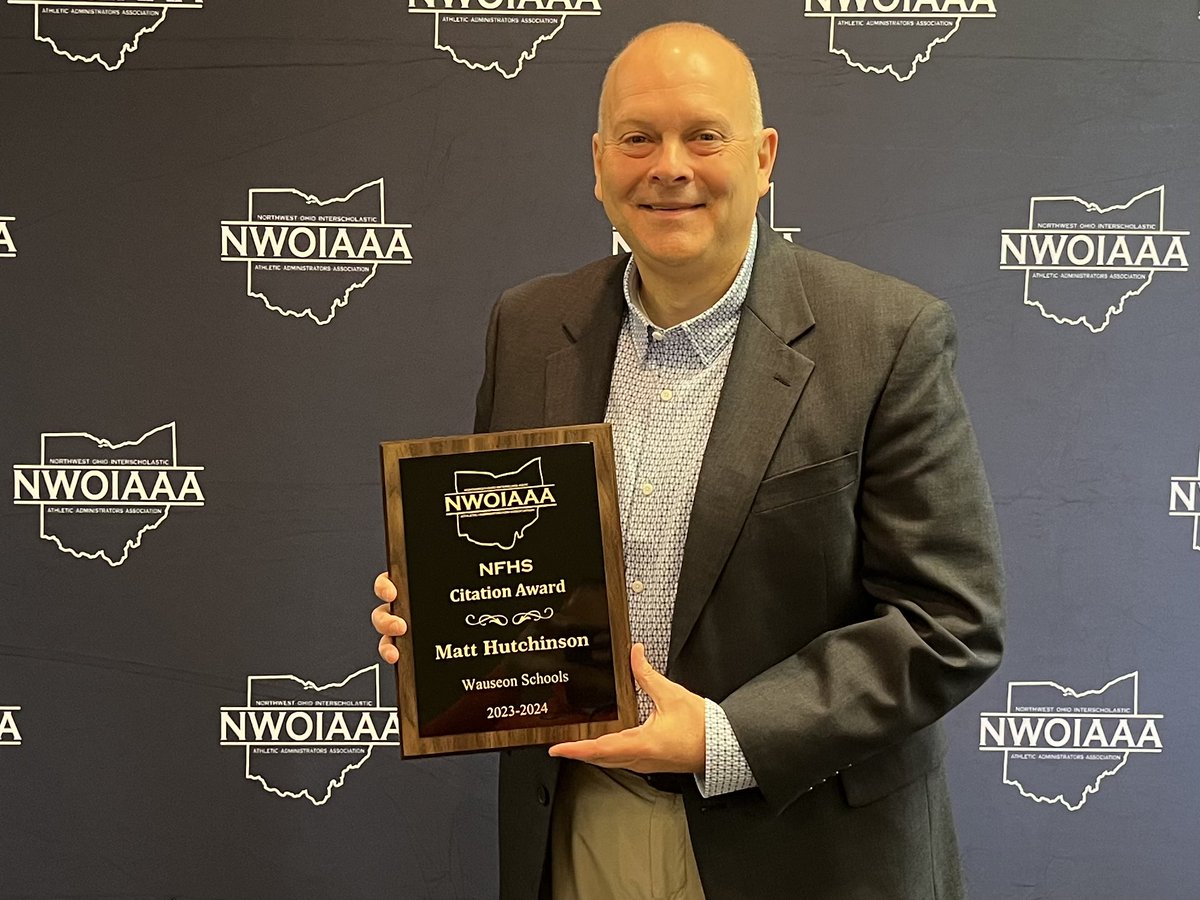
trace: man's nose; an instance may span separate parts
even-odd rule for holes
[[[691,180],[693,176],[690,155],[683,141],[672,138],[661,140],[649,173],[649,178],[655,182],[665,184],[684,183]]]

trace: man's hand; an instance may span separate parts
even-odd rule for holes
[[[633,645],[631,656],[632,671],[637,682],[654,703],[654,710],[642,725],[589,740],[561,743],[549,748],[550,755],[568,758],[608,768],[623,768],[642,773],[679,772],[703,774],[705,765],[705,700],[668,679],[653,668],[646,658],[643,644]]]
[[[379,656],[390,665],[398,662],[399,654],[392,638],[405,634],[407,630],[407,624],[403,619],[392,614],[390,605],[396,598],[397,594],[395,586],[390,580],[388,573],[384,572],[379,575],[374,583],[374,593],[383,603],[374,609],[371,616],[372,623],[375,629],[381,636],[378,647]]]

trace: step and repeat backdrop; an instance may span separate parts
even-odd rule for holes
[[[784,237],[914,282],[950,301],[961,333],[959,373],[981,442],[1002,528],[1009,581],[1009,648],[1001,671],[949,718],[951,781],[969,885],[975,898],[1160,900],[1200,897],[1199,655],[1200,299],[1200,4],[1191,0],[224,0],[6,0],[0,4],[0,451],[11,488],[0,519],[0,897],[487,898],[496,894],[495,761],[489,755],[401,761],[392,674],[375,656],[371,580],[385,565],[378,442],[469,431],[489,306],[504,287],[622,250],[593,195],[589,145],[601,77],[613,53],[641,27],[683,17],[707,22],[739,41],[758,67],[767,122],[780,129],[781,154],[762,216]]]

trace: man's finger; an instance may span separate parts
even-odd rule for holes
[[[388,664],[395,664],[398,660],[399,654],[397,649],[394,644],[393,640],[390,636],[384,635],[379,642],[378,651],[381,658]]]
[[[642,745],[638,728],[631,728],[595,739],[561,743],[549,747],[549,754],[553,756],[567,758],[605,767],[626,767],[635,762],[641,755]]]
[[[388,605],[381,605],[372,610],[371,621],[376,631],[382,635],[400,636],[407,632],[407,623],[403,619],[392,614]]]
[[[644,645],[636,642],[631,649],[631,668],[636,682],[657,706],[664,693],[663,689],[674,684],[669,679],[657,672],[646,657]]]
[[[376,579],[374,583],[374,592],[377,598],[386,603],[390,603],[395,601],[397,594],[395,586],[391,581],[388,572],[382,572]]]

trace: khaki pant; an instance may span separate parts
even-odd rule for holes
[[[652,789],[643,779],[626,771],[567,762],[562,771],[555,799],[551,827],[551,869],[554,900],[704,900],[688,830],[681,796]]]

